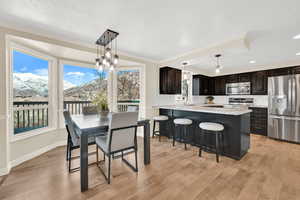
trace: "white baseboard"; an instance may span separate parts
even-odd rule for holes
[[[8,167],[4,168],[0,168],[0,177],[5,175],[9,174],[11,168],[10,164]]]
[[[35,151],[25,155],[21,157],[11,161],[10,163],[11,167],[14,167],[24,162],[32,159],[40,155],[53,149],[57,147],[66,145],[66,140],[62,140],[64,141],[59,141],[50,145],[44,147]]]

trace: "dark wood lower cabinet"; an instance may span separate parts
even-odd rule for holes
[[[250,107],[250,108],[252,111],[250,115],[251,127],[250,125],[251,131],[251,133],[256,134],[267,136],[268,112],[267,108],[254,107]]]

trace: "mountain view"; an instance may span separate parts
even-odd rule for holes
[[[15,101],[46,101],[48,96],[48,77],[35,74],[31,73],[13,73],[13,80],[14,88],[13,93]],[[102,93],[106,92],[107,84],[107,79],[101,78],[97,78],[95,79],[77,86],[68,81],[64,80],[64,100],[71,101],[82,100],[86,101],[91,100],[98,92]],[[134,71],[127,71],[123,72],[118,72],[118,100],[133,100],[139,99],[139,73]]]

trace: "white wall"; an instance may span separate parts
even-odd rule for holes
[[[2,173],[3,174],[7,173],[9,170],[9,154],[8,131],[8,127],[7,118],[8,120],[7,103],[6,98],[7,94],[8,82],[6,79],[6,53],[5,34],[2,32],[0,32],[0,177]]]

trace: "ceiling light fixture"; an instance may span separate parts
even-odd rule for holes
[[[257,62],[254,60],[249,61],[250,64],[255,64]]]
[[[187,73],[185,69],[186,66],[190,64],[189,63],[188,61],[183,61],[182,63],[182,67],[184,72],[183,73],[183,79],[186,80],[188,79]]]
[[[295,36],[294,35],[293,39],[300,39],[300,34],[299,34]]]
[[[109,29],[107,29],[96,42],[97,54],[97,56],[95,60],[96,62],[96,66],[99,71],[104,71],[102,70],[108,69],[112,72],[114,70],[119,61],[119,57],[117,54],[117,41],[116,37],[120,34],[119,33]],[[113,42],[114,40],[114,44],[113,46]],[[114,50],[113,48],[114,45]]]
[[[215,56],[217,61],[217,65],[215,71],[216,73],[220,73],[220,71],[222,67],[221,68],[219,60],[221,56],[221,54],[216,54]]]

